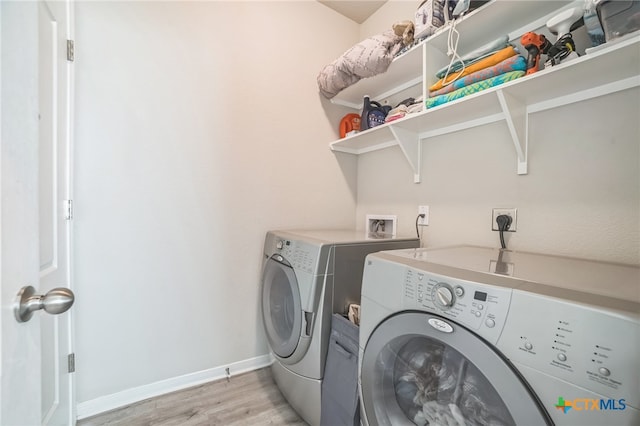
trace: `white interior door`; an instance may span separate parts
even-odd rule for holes
[[[44,294],[52,287],[70,286],[70,224],[65,220],[66,200],[70,198],[70,187],[71,70],[66,58],[66,41],[70,33],[70,6],[66,0],[59,2],[0,2],[1,61],[0,154],[0,300],[2,307],[0,318],[0,425],[75,424],[75,416],[72,378],[67,371],[67,356],[72,350],[70,312],[55,317],[39,312],[26,322],[15,321],[14,310],[16,295],[23,286],[32,285],[39,294]]]
[[[72,288],[70,263],[71,223],[71,170],[70,166],[71,138],[71,90],[72,62],[68,56],[67,40],[71,40],[71,3],[67,1],[45,1],[38,1],[39,43],[39,186],[39,228],[40,278],[39,293],[44,294],[56,287]],[[73,355],[71,318],[73,310],[59,315],[41,315],[42,366],[42,396],[41,401],[42,425],[73,425],[75,417],[74,408],[73,363],[68,362]]]
[[[34,2],[14,2],[0,1],[1,102],[0,173],[0,214],[1,218],[0,239],[0,299],[2,306],[0,317],[1,326],[0,337],[0,422],[3,426],[14,425],[38,425],[41,420],[40,402],[41,398],[41,360],[40,321],[35,318],[28,322],[19,323],[14,319],[13,305],[18,291],[27,284],[38,286],[38,183],[38,48],[38,5]]]

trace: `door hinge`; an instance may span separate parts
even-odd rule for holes
[[[76,354],[72,353],[68,355],[68,372],[71,373],[75,372],[75,355]]]
[[[74,41],[72,40],[67,40],[67,60],[71,62],[75,61],[74,60]]]
[[[65,208],[65,220],[72,220],[73,218],[73,200],[65,200],[66,205]]]

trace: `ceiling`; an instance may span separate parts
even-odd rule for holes
[[[346,17],[360,24],[368,18],[388,1],[386,0],[370,0],[350,1],[328,0],[319,0],[317,1],[336,11]]]

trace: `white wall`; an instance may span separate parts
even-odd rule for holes
[[[75,260],[77,369],[77,396],[81,404],[170,379],[258,357],[268,352],[259,316],[258,291],[264,233],[270,228],[355,227],[356,157],[336,158],[328,148],[328,142],[337,138],[337,122],[347,111],[330,106],[318,93],[316,79],[318,71],[358,40],[358,25],[315,2],[78,2],[76,9]]]
[[[81,405],[131,391],[167,381],[268,353],[259,318],[258,293],[262,242],[266,229],[284,227],[364,227],[365,213],[399,214],[401,233],[412,234],[418,203],[431,205],[431,220],[423,239],[428,246],[462,243],[498,246],[498,235],[489,231],[491,207],[519,207],[518,232],[508,237],[509,247],[635,263],[639,263],[640,166],[637,90],[531,116],[530,174],[517,176],[515,154],[505,125],[500,123],[440,137],[423,144],[423,183],[412,184],[412,173],[397,147],[356,157],[329,152],[328,143],[336,139],[338,119],[347,112],[317,95],[316,73],[361,38],[388,29],[397,20],[410,19],[417,2],[391,1],[361,26],[314,2],[78,2],[76,13],[76,173],[75,216],[77,395]]]
[[[423,246],[435,246],[467,243],[499,247],[498,233],[490,230],[492,207],[518,207],[518,231],[507,235],[508,248],[543,252],[636,264],[640,263],[640,107],[639,89],[635,89],[561,108],[534,114],[530,117],[529,174],[517,176],[515,151],[504,122],[434,138],[422,143],[422,183],[414,185],[412,172],[398,147],[358,156],[357,227],[364,228],[366,213],[395,214],[399,216],[399,232],[414,233],[418,205],[427,204],[431,209],[430,225],[424,229]],[[390,1],[361,26],[361,37],[382,32],[396,21],[411,18],[416,5],[405,1]]]
[[[393,23],[406,20],[414,20],[416,8],[420,3],[420,1],[408,0],[388,0],[385,4],[360,25],[360,37],[363,39],[370,36],[381,33],[392,28]]]
[[[424,229],[423,245],[437,246],[467,243],[499,247],[498,233],[490,231],[491,209],[495,207],[518,207],[518,231],[507,235],[506,242],[511,249],[552,253],[627,263],[640,263],[640,150],[638,142],[640,131],[637,118],[640,113],[640,92],[636,90],[533,115],[530,119],[529,175],[516,175],[516,156],[505,123],[498,123],[436,138],[423,143],[422,168],[422,184],[412,184],[413,174],[398,148],[393,148],[359,156],[357,223],[363,222],[366,214],[373,211],[398,215],[400,232],[413,233],[418,204],[428,204],[431,210],[430,225]]]

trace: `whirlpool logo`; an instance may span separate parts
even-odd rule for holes
[[[620,399],[616,400],[612,399],[600,399],[578,398],[571,400],[566,400],[562,397],[559,397],[556,406],[555,404],[556,409],[562,410],[565,414],[572,409],[578,411],[595,411],[614,410],[618,411],[627,409],[625,399]]]

